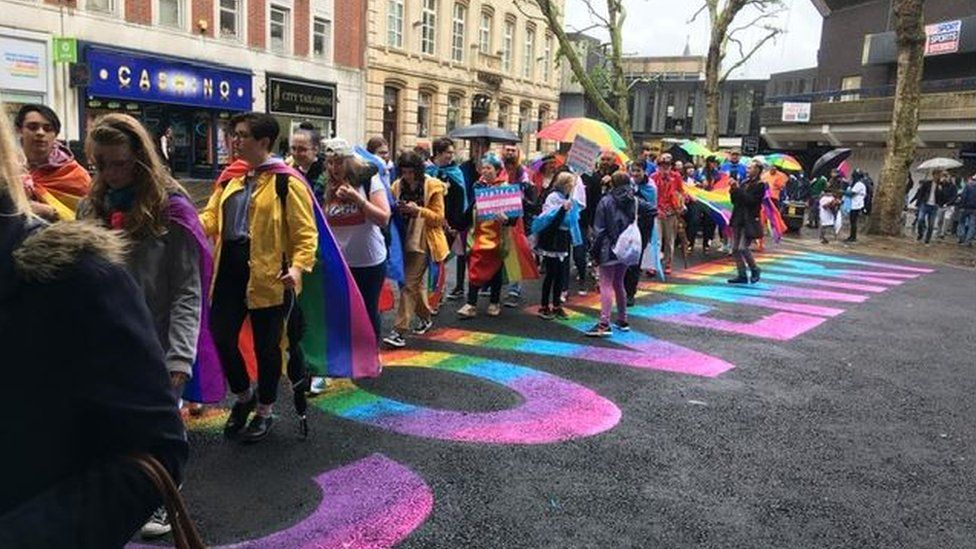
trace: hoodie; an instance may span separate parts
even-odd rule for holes
[[[591,247],[591,256],[598,265],[607,265],[616,263],[617,259],[612,251],[613,247],[620,235],[629,225],[635,221],[635,207],[638,224],[642,221],[653,217],[653,209],[649,202],[638,198],[633,189],[629,185],[614,188],[601,199],[594,215],[594,235]]]

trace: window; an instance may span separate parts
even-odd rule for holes
[[[547,85],[550,81],[551,73],[552,42],[553,38],[551,35],[546,35],[544,42],[544,47],[542,67],[543,73],[543,80]]]
[[[493,23],[493,19],[491,14],[487,12],[482,12],[479,28],[479,51],[484,54],[491,54],[491,36]]]
[[[842,78],[841,85],[841,90],[860,90],[861,86],[862,78],[859,74],[855,76],[850,76]],[[842,94],[840,98],[841,101],[854,101],[859,100],[860,96],[859,93],[854,93],[850,94]]]
[[[425,138],[430,136],[431,120],[431,106],[433,102],[431,93],[421,91],[418,96],[417,119],[417,138]]]
[[[497,126],[503,129],[507,129],[509,119],[510,115],[510,104],[504,103],[499,104],[498,121]]]
[[[402,0],[388,0],[387,17],[387,45],[393,47],[402,47],[403,43],[403,29],[404,5]]]
[[[519,127],[517,128],[517,132],[520,137],[523,137],[523,132],[528,124],[530,115],[531,108],[528,104],[520,105],[519,114]]]
[[[278,53],[290,53],[290,10],[280,6],[272,5],[270,9],[270,39],[271,50]]]
[[[532,78],[533,74],[533,69],[535,61],[534,57],[535,49],[535,30],[529,26],[526,30],[524,45],[524,49],[522,73],[523,78]]]
[[[678,120],[676,118],[676,95],[674,91],[668,91],[666,97],[666,106],[665,113],[666,117],[665,122],[665,131],[674,131],[679,124]]]
[[[111,13],[115,13],[115,0],[87,0],[86,5],[87,10]]]
[[[464,4],[459,3],[455,3],[453,8],[452,31],[452,46],[451,59],[457,62],[464,62],[465,30],[466,8]]]
[[[461,102],[461,97],[456,95],[449,95],[448,97],[446,118],[447,132],[450,132],[459,126],[460,122]]]
[[[515,25],[514,21],[506,20],[504,26],[502,49],[502,69],[507,72],[511,70],[513,40]]]
[[[436,0],[423,0],[423,8],[421,22],[421,52],[432,56],[435,52],[436,7]]]
[[[538,116],[537,125],[534,131],[536,133],[540,130],[545,127],[548,122],[549,115],[549,111],[548,107],[540,107],[538,112]],[[536,142],[536,149],[537,151],[542,149],[542,139],[537,137]]]
[[[184,12],[182,0],[159,0],[158,5],[158,22],[159,26],[181,29],[183,28],[183,22]]]
[[[399,98],[399,89],[392,86],[384,86],[384,93],[383,122],[383,136],[386,140],[391,151],[396,151],[398,144],[397,138],[398,128]]]
[[[330,54],[332,38],[331,35],[331,21],[320,17],[315,17],[313,21],[313,57],[321,59],[328,59]]]
[[[740,100],[739,95],[736,90],[730,90],[731,97],[730,98],[730,105],[728,115],[726,133],[729,135],[733,135],[737,133],[736,129],[738,122],[738,112]]]
[[[240,0],[220,0],[219,5],[219,36],[229,38],[239,38],[242,34]]]

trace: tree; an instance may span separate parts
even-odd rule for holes
[[[596,108],[602,117],[621,134],[631,152],[635,152],[629,112],[629,89],[624,76],[622,58],[623,54],[622,29],[626,14],[622,0],[606,0],[606,14],[597,10],[590,0],[582,0],[594,21],[593,25],[583,30],[602,29],[609,35],[610,39],[607,55],[609,69],[590,74],[563,28],[563,15],[560,2],[549,0],[516,0],[515,5],[527,17],[541,19],[557,39],[559,46],[559,55],[567,61],[575,77],[583,88],[586,97]],[[607,79],[609,85],[597,81],[597,77]]]
[[[710,36],[705,68],[706,136],[708,149],[717,150],[719,140],[719,87],[734,71],[743,65],[765,44],[784,31],[770,23],[783,11],[782,0],[726,0],[723,6],[723,0],[704,0],[704,5],[690,18],[689,23],[693,22],[701,13],[707,11],[710,25]],[[744,31],[757,29],[763,30],[765,34],[748,49],[740,35]],[[738,16],[746,7],[751,7],[757,14],[747,23],[729,29]],[[729,43],[736,44],[739,59],[726,68],[720,75],[726,56]]]
[[[891,235],[901,235],[904,225],[901,219],[905,189],[909,168],[914,158],[916,145],[915,141],[918,127],[925,40],[923,5],[923,0],[896,0],[894,10],[896,20],[897,66],[897,77],[891,126],[887,140],[885,158],[876,192],[875,209],[880,214],[871,216],[870,232],[878,234]]]

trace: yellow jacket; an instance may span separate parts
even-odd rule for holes
[[[293,177],[289,178],[286,205],[286,218],[283,227],[281,205],[275,189],[275,174],[268,171],[257,175],[248,210],[250,242],[250,274],[246,296],[248,308],[253,309],[270,307],[282,304],[284,300],[284,287],[279,278],[282,268],[282,255],[286,249],[290,265],[308,273],[314,266],[318,242],[318,233],[315,223],[311,200],[306,183]],[[207,235],[215,240],[214,261],[214,282],[218,273],[222,243],[223,209],[225,200],[233,194],[244,190],[244,175],[230,180],[226,185],[217,187],[200,215],[200,220]]]
[[[419,208],[419,214],[424,220],[424,231],[430,257],[435,262],[443,261],[449,253],[448,243],[443,228],[445,217],[445,202],[444,198],[447,191],[445,183],[438,179],[425,175],[424,188],[424,206]],[[390,186],[395,199],[399,200],[402,179],[398,179]]]

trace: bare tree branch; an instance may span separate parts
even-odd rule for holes
[[[767,42],[773,39],[784,31],[782,29],[768,26],[764,28],[768,31],[768,34],[759,41],[745,54],[735,63],[728,68],[720,79],[720,81],[724,81],[729,77],[732,72],[742,66]],[[740,53],[741,51],[741,44],[740,46]]]
[[[544,23],[548,23],[544,16],[538,15],[534,15],[530,14],[523,8],[522,3],[518,0],[514,0],[514,4],[517,10],[524,16],[529,20],[533,20]]]
[[[600,22],[603,26],[608,27],[611,25],[610,21],[605,17],[596,11],[596,10],[592,5],[591,0],[582,0],[583,4],[585,5],[589,12],[592,18],[593,18]]]
[[[571,32],[583,34],[591,30],[601,28],[605,28],[600,25],[596,24],[594,24],[581,29],[571,28],[569,29]]]
[[[732,36],[741,31],[752,27],[762,21],[775,18],[781,14],[786,10],[780,9],[769,12],[764,12],[752,20],[748,23],[731,29],[727,32],[727,36]]]
[[[708,8],[708,5],[704,2],[701,7],[685,22],[688,23],[693,23],[697,18],[700,14]]]

